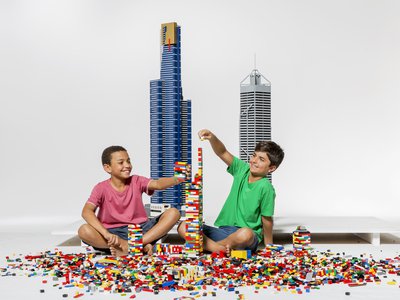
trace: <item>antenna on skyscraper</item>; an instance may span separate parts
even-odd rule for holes
[[[258,69],[256,67],[256,53],[254,53],[254,69]]]

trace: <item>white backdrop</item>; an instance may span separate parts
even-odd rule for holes
[[[259,71],[272,82],[272,138],[286,150],[285,161],[272,178],[277,192],[276,215],[304,215],[333,216],[344,215],[398,217],[400,209],[399,173],[400,83],[400,1],[381,0],[237,1],[120,1],[110,0],[0,1],[0,158],[0,224],[44,222],[62,223],[79,219],[82,207],[94,185],[107,177],[100,163],[101,152],[107,145],[120,144],[128,149],[134,165],[134,172],[149,177],[149,80],[159,78],[159,32],[161,23],[176,21],[182,28],[182,76],[184,97],[193,100],[193,136],[202,128],[212,129],[234,154],[238,154],[239,83],[253,69],[255,52]],[[194,139],[193,147],[204,146],[205,216],[216,216],[230,189],[231,178],[225,171],[224,164],[215,157],[209,145]]]

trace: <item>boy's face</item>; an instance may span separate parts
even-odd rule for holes
[[[111,175],[120,179],[128,179],[130,175],[132,168],[132,167],[128,153],[125,151],[118,151],[111,154],[111,160],[110,165],[106,164],[103,166],[105,171]]]
[[[271,163],[266,152],[262,152],[258,151],[254,152],[250,159],[249,166],[250,164],[250,171],[253,176],[258,176],[256,177],[262,176],[266,176],[268,173],[272,173],[276,168],[275,166],[271,166]]]

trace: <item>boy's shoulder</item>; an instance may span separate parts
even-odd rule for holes
[[[101,189],[108,188],[106,187],[111,184],[108,183],[110,182],[110,178],[105,180],[104,180],[97,183],[94,187],[94,189]]]
[[[227,167],[228,171],[231,170],[235,170],[245,172],[248,170],[249,170],[249,164],[246,162],[242,160],[235,156],[233,156],[233,158],[232,163]]]
[[[103,185],[108,184],[111,180],[111,178],[107,178],[107,179],[101,181],[96,184],[97,185]]]

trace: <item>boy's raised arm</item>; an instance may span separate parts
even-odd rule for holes
[[[200,139],[203,140],[209,140],[213,150],[217,156],[229,166],[232,164],[234,158],[232,154],[227,150],[225,146],[210,130],[206,129],[201,129],[198,133]]]

